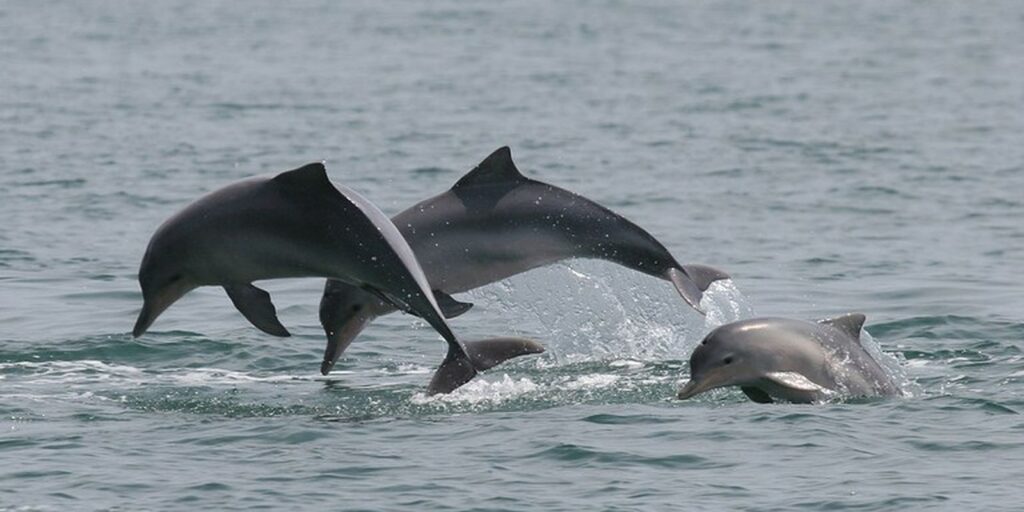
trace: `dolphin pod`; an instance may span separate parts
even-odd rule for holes
[[[894,396],[900,393],[899,387],[882,367],[862,346],[860,337],[865,318],[864,314],[851,314],[814,323],[784,318],[756,318],[726,324],[710,332],[696,348],[690,359],[691,380],[678,392],[678,398],[687,399],[712,389],[738,385],[743,393],[754,402],[765,403],[781,400],[797,403],[820,402],[836,396],[851,397]]]
[[[153,235],[140,266],[139,279],[145,301],[132,333],[140,337],[160,314],[189,291],[200,286],[222,286],[239,311],[255,326],[271,335],[288,336],[267,293],[251,283],[258,280],[293,277],[325,277],[340,280],[374,294],[398,308],[419,315],[444,337],[449,351],[428,385],[429,394],[450,392],[473,378],[478,373],[513,357],[542,352],[543,348],[531,339],[499,338],[461,343],[448,326],[412,250],[392,222],[373,204],[350,189],[331,184],[323,164],[315,163],[268,178],[251,178],[226,186],[195,201],[163,223]]]
[[[424,318],[445,340],[449,350],[428,384],[428,394],[448,393],[469,381],[477,374],[514,357],[544,352],[543,346],[533,340],[509,337],[461,342],[445,320],[467,312],[472,306],[451,296],[536,268],[572,258],[602,259],[671,282],[685,302],[701,313],[701,297],[713,281],[730,278],[725,272],[703,265],[681,265],[660,242],[636,224],[581,196],[522,175],[513,163],[509,147],[497,149],[447,191],[412,206],[391,219],[355,191],[331,183],[321,162],[271,176],[242,180],[203,196],[164,222],[151,238],[138,273],[144,301],[132,333],[140,337],[169,306],[198,286],[222,286],[241,314],[260,330],[276,336],[290,336],[279,320],[268,293],[252,284],[259,280],[296,277],[327,278],[320,306],[320,320],[328,339],[320,372],[328,374],[343,351],[374,318],[399,310]],[[891,396],[900,394],[900,387],[859,342],[865,315],[853,314],[814,323],[782,318],[749,319],[724,325],[710,332],[690,356],[690,381],[677,392],[684,400],[715,388],[738,386],[753,402],[820,402],[836,396]]]
[[[416,204],[393,217],[393,221],[414,251],[446,316],[451,317],[464,313],[473,305],[456,301],[450,294],[465,292],[540,267],[571,258],[602,259],[671,282],[686,302],[699,311],[702,294],[713,281],[730,278],[725,272],[701,265],[680,265],[664,246],[639,226],[584,197],[546,183],[525,177],[515,166],[508,146],[495,151],[464,176],[449,190]],[[320,373],[327,375],[339,357],[359,333],[375,318],[397,310],[389,301],[343,281],[327,280],[320,308],[320,319],[328,340]]]

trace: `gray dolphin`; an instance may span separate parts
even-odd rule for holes
[[[849,314],[836,318],[822,320],[816,323],[783,318],[757,318],[726,324],[710,332],[694,351],[690,359],[691,380],[678,392],[678,398],[686,399],[716,387],[737,386],[754,402],[769,403],[776,399],[799,403],[819,402],[834,396],[860,397],[871,396],[891,396],[900,394],[899,387],[882,367],[861,345],[860,335],[865,319],[864,314]]]
[[[268,178],[258,177],[234,183],[202,197],[163,223],[152,237],[140,267],[139,278],[145,302],[133,330],[134,337],[142,334],[168,306],[194,288],[207,285],[224,287],[235,306],[255,326],[278,337],[289,334],[276,317],[276,311],[267,292],[252,285],[253,280],[293,277],[326,277],[341,280],[425,319],[448,343],[449,352],[427,388],[431,394],[451,391],[471,379],[474,375],[512,357],[544,351],[535,341],[515,338],[502,338],[462,343],[453,335],[435,300],[427,280],[411,248],[394,225],[377,207],[352,190],[332,185],[322,163],[315,163]]]
[[[466,312],[472,305],[451,299],[450,294],[465,292],[529,270],[571,258],[593,258],[605,260],[672,282],[681,296],[698,311],[702,293],[713,281],[730,277],[722,271],[701,265],[681,266],[664,246],[639,226],[578,194],[523,176],[513,164],[509,147],[502,147],[491,154],[447,191],[410,207],[392,219],[411,246],[426,273],[445,314],[450,318]],[[320,308],[320,319],[328,338],[321,371],[326,376],[352,340],[375,318],[396,310],[393,306],[373,295],[341,281],[327,280]]]

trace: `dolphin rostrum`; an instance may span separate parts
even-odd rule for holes
[[[522,175],[514,164],[508,147],[502,147],[492,153],[446,192],[418,203],[395,216],[392,220],[413,249],[425,272],[444,313],[450,318],[466,312],[473,304],[458,302],[449,295],[474,289],[526,271],[571,258],[590,258],[606,260],[672,282],[681,296],[698,311],[702,293],[713,281],[730,277],[722,271],[701,265],[681,266],[664,246],[642,228],[585,197]],[[388,302],[343,281],[327,280],[320,308],[320,319],[328,338],[321,371],[326,376],[339,357],[363,328],[375,318],[396,310]]]
[[[858,397],[900,395],[900,389],[893,379],[861,344],[860,337],[865,318],[864,314],[849,314],[815,323],[783,318],[755,318],[726,324],[710,332],[693,352],[690,361],[691,380],[678,392],[678,398],[687,399],[716,387],[739,386],[747,397],[757,403],[769,403],[776,399],[799,403],[820,402],[835,396]]]
[[[428,393],[446,393],[469,381],[476,374],[515,356],[543,352],[541,345],[529,340],[508,337],[461,343],[447,325],[425,276],[411,248],[393,224],[377,207],[351,189],[333,186],[322,163],[314,163],[276,176],[251,178],[227,186],[202,197],[163,223],[152,237],[138,273],[145,301],[132,334],[137,337],[146,331],[158,315],[187,292],[199,286],[222,286],[239,311],[255,326],[278,337],[290,335],[278,319],[268,293],[251,284],[258,280],[294,277],[329,277],[366,291],[394,306],[420,316],[436,329],[448,343],[448,354],[430,382]]]

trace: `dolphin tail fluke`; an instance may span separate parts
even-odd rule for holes
[[[699,289],[703,292],[707,290],[713,282],[721,280],[727,280],[732,278],[729,274],[719,269],[710,266],[699,264],[684,264],[682,267],[684,271],[693,281]]]
[[[543,353],[545,349],[540,344],[530,339],[506,337],[467,342],[464,343],[465,351],[456,344],[450,344],[448,354],[434,375],[427,389],[429,395],[449,393],[471,380],[480,372],[494,367],[507,360],[524,355]]]
[[[667,277],[671,280],[678,292],[686,302],[701,314],[706,314],[700,305],[703,294],[702,289],[694,279],[682,270],[677,268],[670,268],[667,273]]]

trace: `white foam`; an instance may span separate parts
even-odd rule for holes
[[[457,389],[451,393],[429,396],[422,392],[415,393],[410,399],[416,405],[433,404],[449,404],[462,403],[474,405],[485,403],[501,403],[536,391],[541,387],[527,377],[515,379],[504,373],[501,378],[493,381],[483,378],[478,378]]]
[[[177,384],[192,386],[225,384],[232,385],[243,383],[260,382],[275,383],[288,382],[301,380],[310,381],[314,378],[288,375],[259,376],[243,372],[213,368],[197,368],[183,371],[165,371],[158,375],[164,379]]]
[[[620,360],[615,360],[609,363],[609,366],[615,368],[627,368],[633,370],[642,368],[646,366],[644,362],[628,359],[622,359]]]
[[[587,389],[599,389],[608,387],[618,382],[621,378],[620,376],[608,374],[589,374],[573,378],[561,386],[564,389],[576,390]]]
[[[375,370],[377,373],[389,375],[420,375],[433,373],[434,369],[430,367],[409,363],[401,363],[394,367],[383,367]]]

